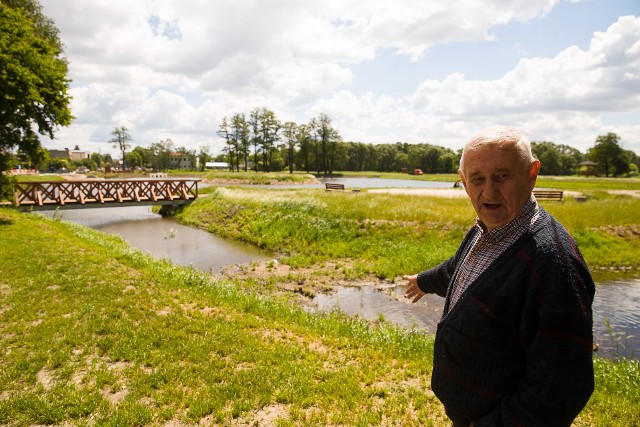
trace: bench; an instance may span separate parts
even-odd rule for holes
[[[533,193],[537,200],[542,200],[563,201],[563,190],[534,190]]]
[[[325,183],[326,191],[345,191],[345,187],[344,184],[332,183]]]
[[[337,191],[346,192],[345,186],[343,184],[333,183],[325,183],[325,187],[326,191]],[[360,192],[360,190],[358,189],[352,189],[351,192],[356,193]]]

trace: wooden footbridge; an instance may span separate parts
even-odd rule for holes
[[[105,180],[42,181],[28,181],[18,182],[15,186],[15,194],[14,206],[22,210],[39,210],[68,209],[146,205],[162,205],[161,213],[167,213],[182,205],[190,203],[198,197],[198,185],[199,179],[138,179],[116,180]]]

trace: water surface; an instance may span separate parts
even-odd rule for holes
[[[247,263],[269,259],[270,254],[251,245],[236,241],[222,238],[206,231],[182,225],[171,218],[165,218],[152,212],[149,206],[115,207],[58,211],[57,215],[66,220],[82,224],[106,233],[117,234],[124,238],[131,246],[144,251],[157,258],[166,258],[179,265],[191,265],[200,270],[209,272],[227,265]]]

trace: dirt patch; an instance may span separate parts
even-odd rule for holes
[[[44,368],[43,367],[36,375],[37,380],[40,385],[46,390],[50,390],[53,386],[55,381],[55,371]]]
[[[612,190],[608,191],[609,194],[620,195],[632,196],[633,197],[640,198],[640,190]]]
[[[455,198],[460,198],[467,197],[466,192],[460,188],[390,188],[388,189],[372,189],[367,191],[370,193],[376,193],[397,194],[406,195],[429,196],[433,196]]]
[[[201,182],[216,185],[252,185],[252,180],[236,179],[215,178],[213,179],[203,179]],[[308,179],[301,181],[283,181],[274,179],[269,181],[266,185],[271,185],[275,186],[282,185],[304,185],[319,184],[320,182],[315,179]]]
[[[626,239],[636,239],[640,238],[640,225],[615,226],[611,225],[610,226],[591,228],[592,230],[605,232],[607,234],[619,237]]]
[[[237,264],[223,267],[212,273],[214,278],[225,279],[232,279],[242,285],[246,285],[255,288],[273,288],[284,293],[295,294],[302,303],[309,302],[319,293],[332,293],[339,287],[359,287],[370,286],[377,290],[385,290],[396,286],[402,282],[402,278],[398,277],[393,281],[379,278],[372,274],[354,273],[353,262],[348,260],[334,261],[301,268],[295,268],[275,260],[246,264]]]

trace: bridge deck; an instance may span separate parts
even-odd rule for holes
[[[198,185],[199,179],[147,179],[143,180],[88,180],[66,181],[28,181],[16,183],[14,206],[23,209],[52,209],[59,208],[63,209],[89,207],[136,205],[179,205],[189,203],[198,197]]]

